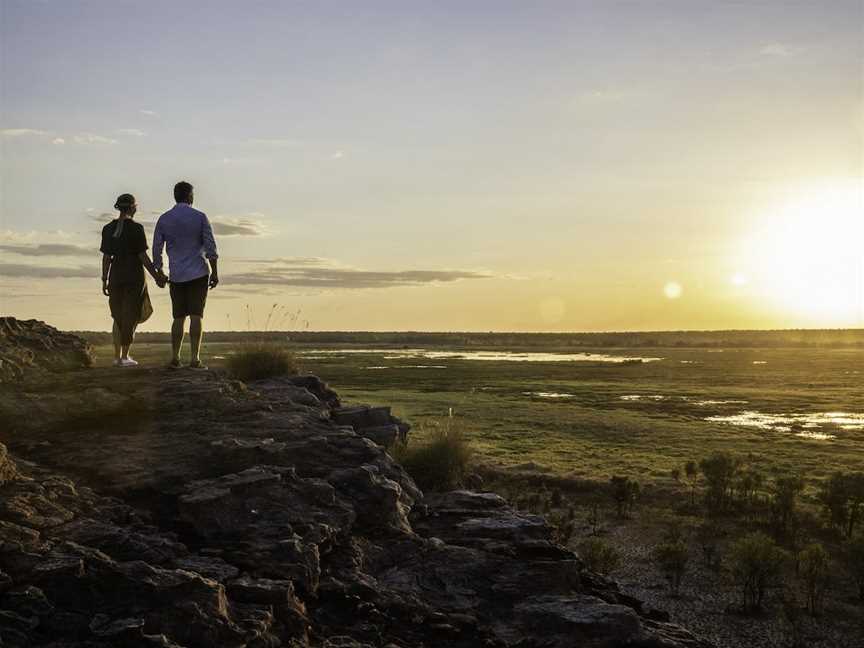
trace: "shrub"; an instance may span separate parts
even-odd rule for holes
[[[298,370],[295,357],[290,351],[275,343],[255,343],[240,346],[234,355],[229,356],[226,363],[228,371],[233,377],[246,382],[292,374],[296,374]]]
[[[575,523],[573,518],[560,514],[549,515],[548,521],[552,528],[552,538],[555,543],[567,547],[572,536],[575,531]]]
[[[621,559],[620,553],[613,547],[600,538],[589,538],[580,542],[577,548],[579,555],[589,570],[605,576],[610,574],[619,566]]]
[[[638,482],[627,477],[614,476],[610,479],[611,495],[615,503],[618,517],[623,517],[629,513],[636,501],[641,490]]]
[[[670,583],[671,592],[675,595],[679,594],[681,581],[688,568],[689,556],[687,545],[681,540],[663,543],[657,546],[654,551],[654,559],[660,570]]]
[[[788,535],[796,513],[798,496],[804,490],[804,480],[796,476],[784,475],[776,479],[771,487],[772,499],[771,503],[772,527],[779,538],[784,538]]]
[[[864,601],[864,534],[860,534],[848,541],[844,547],[843,557],[846,569],[857,587],[860,600]]]
[[[828,583],[830,571],[830,560],[827,552],[819,543],[811,543],[798,553],[799,576],[803,587],[809,614],[816,616],[820,611]]]
[[[864,512],[864,473],[849,473],[836,472],[821,486],[819,498],[828,514],[831,524],[841,530],[848,537],[852,537],[859,518]]]
[[[398,443],[393,449],[394,458],[398,460],[422,490],[443,491],[454,489],[462,485],[471,463],[472,449],[462,430],[451,418],[447,418],[445,424],[436,426],[428,441],[416,447]]]
[[[718,513],[724,511],[729,505],[736,475],[740,469],[741,463],[739,459],[726,452],[716,452],[699,462],[699,468],[704,476],[707,486],[705,497],[707,507],[710,513]]]
[[[769,588],[778,584],[783,565],[787,558],[786,552],[779,548],[770,537],[761,532],[753,532],[735,541],[729,551],[730,572],[734,583],[741,590],[743,610],[748,611],[761,609],[765,594]]]

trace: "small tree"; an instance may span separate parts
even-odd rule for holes
[[[610,480],[611,494],[616,506],[616,511],[619,518],[623,517],[630,512],[641,490],[639,483],[627,477],[613,476]]]
[[[774,482],[771,489],[772,497],[772,525],[778,538],[786,538],[796,513],[798,495],[804,490],[804,481],[798,476],[783,476],[777,478]]]
[[[794,589],[789,589],[782,592],[781,607],[783,617],[788,627],[790,648],[803,648],[804,644],[804,609],[800,604]]]
[[[706,521],[699,526],[696,533],[696,538],[701,550],[704,563],[710,568],[715,568],[719,566],[719,552],[718,548],[721,531],[713,522]]]
[[[741,590],[743,611],[751,611],[761,609],[765,594],[769,588],[777,584],[786,558],[786,552],[779,548],[770,537],[761,532],[753,532],[739,539],[732,544],[729,555],[729,568],[735,586]]]
[[[846,532],[846,536],[849,538],[853,537],[856,526],[864,513],[864,473],[859,472],[850,474],[846,478],[847,484],[848,506],[848,516]]]
[[[655,562],[660,570],[669,582],[671,591],[673,595],[677,596],[680,590],[680,586],[683,578],[687,570],[689,559],[689,554],[687,546],[684,542],[679,540],[675,542],[668,542],[658,545],[653,552]]]
[[[740,466],[740,460],[726,452],[716,452],[699,462],[699,466],[705,478],[707,484],[706,497],[706,505],[710,513],[718,513],[727,509],[729,504],[736,474]]]
[[[843,555],[844,563],[846,569],[858,589],[859,600],[864,601],[864,534],[858,534],[857,536],[848,541],[844,547]]]
[[[821,484],[817,497],[822,504],[829,520],[830,525],[842,531],[846,528],[848,517],[848,500],[846,474],[837,471]]]
[[[577,550],[586,567],[591,571],[607,576],[615,570],[620,565],[621,555],[616,549],[600,538],[588,538],[579,544]]]
[[[759,490],[762,486],[764,479],[762,473],[753,468],[747,468],[740,473],[737,482],[737,489],[742,502],[749,507],[753,507],[756,501],[756,497]]]
[[[804,592],[808,612],[815,617],[821,610],[825,592],[829,581],[830,561],[827,551],[819,543],[811,543],[798,553],[799,576]]]
[[[600,503],[595,497],[590,503],[587,516],[586,521],[591,530],[591,534],[595,536],[599,534],[603,519],[603,515]]]
[[[699,468],[696,462],[692,461],[687,461],[684,467],[685,480],[690,490],[690,505],[695,506],[695,494],[699,478]]]

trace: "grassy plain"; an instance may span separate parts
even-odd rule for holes
[[[322,376],[346,401],[393,406],[394,413],[413,424],[412,441],[419,442],[451,411],[473,444],[480,461],[508,466],[531,463],[557,474],[604,481],[614,474],[629,475],[646,484],[671,484],[670,471],[687,460],[698,460],[714,450],[728,450],[745,457],[768,474],[789,470],[816,481],[836,470],[861,470],[864,465],[864,419],[851,422],[852,430],[824,421],[756,419],[764,428],[706,419],[752,412],[781,418],[828,413],[864,414],[864,348],[617,348],[577,350],[623,356],[660,357],[661,361],[625,364],[606,362],[529,362],[412,355],[412,350],[474,353],[483,348],[404,347],[399,345],[293,344],[301,369]],[[167,344],[137,344],[132,353],[144,364],[164,363],[168,352]],[[207,343],[205,359],[212,368],[224,366],[236,343]],[[110,362],[110,347],[97,347],[99,362]],[[572,353],[574,348],[550,347],[540,351]],[[797,436],[814,432],[833,436],[827,439]],[[507,351],[539,351],[536,346]]]

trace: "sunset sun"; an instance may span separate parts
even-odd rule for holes
[[[854,323],[862,318],[864,257],[864,211],[861,182],[845,181],[806,187],[793,192],[760,215],[756,232],[748,244],[748,274],[759,294],[780,309],[816,321],[828,321],[835,325]]]

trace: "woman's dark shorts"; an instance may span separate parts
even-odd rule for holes
[[[205,275],[197,279],[185,282],[170,282],[170,292],[172,303],[172,312],[174,318],[193,316],[203,317],[204,309],[208,290],[209,276]]]

